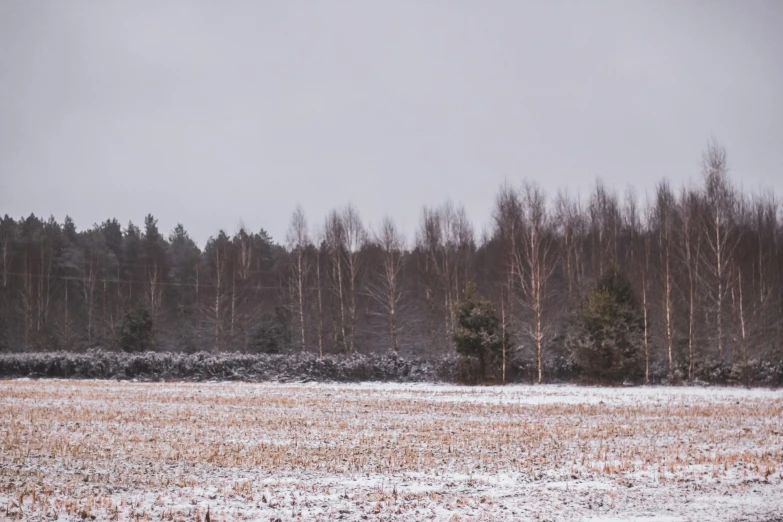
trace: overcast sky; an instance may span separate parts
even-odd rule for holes
[[[494,196],[503,180],[516,184],[526,177],[538,181],[552,196],[560,186],[587,193],[597,176],[620,191],[632,183],[642,194],[665,176],[677,185],[700,177],[700,155],[711,135],[727,148],[732,177],[749,191],[770,187],[783,197],[783,1],[471,1],[157,1],[0,0],[0,211],[18,218],[32,212],[61,219],[70,214],[81,229],[110,217],[139,224],[152,212],[166,234],[180,221],[200,244],[221,228],[234,233],[242,220],[253,231],[263,227],[282,242],[291,212],[300,202],[312,223],[320,225],[327,210],[353,201],[366,221],[375,224],[388,212],[412,237],[422,205],[462,201],[479,232],[488,222]]]

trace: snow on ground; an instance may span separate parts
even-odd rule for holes
[[[730,388],[596,388],[569,386],[468,387],[416,384],[346,384],[138,383],[101,381],[0,380],[0,519],[45,520],[205,520],[207,510],[214,520],[547,520],[642,521],[719,520],[754,521],[783,520],[783,391]]]

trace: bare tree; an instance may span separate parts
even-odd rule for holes
[[[751,345],[758,350],[765,346],[766,310],[772,294],[767,288],[765,278],[767,273],[764,258],[767,250],[761,246],[768,238],[765,224],[771,207],[770,200],[756,198],[752,201],[740,196],[736,198],[735,228],[746,232],[738,239],[738,245],[731,260],[730,277],[733,279],[730,292],[735,321],[733,351],[734,369],[738,370],[743,381],[748,385],[750,352]]]
[[[457,262],[457,244],[455,228],[456,222],[455,208],[451,201],[447,201],[436,213],[441,233],[440,242],[436,251],[436,264],[441,280],[444,302],[444,317],[446,342],[451,343],[455,326],[454,304],[459,295],[458,288],[458,283],[454,282],[458,270],[456,266]]]
[[[337,211],[333,211],[327,216],[324,226],[324,241],[329,253],[331,268],[332,295],[338,302],[334,320],[335,324],[333,331],[335,345],[340,345],[343,352],[348,350],[346,330],[344,286],[343,277],[343,253],[346,248],[346,237],[343,221]]]
[[[456,206],[448,200],[440,209],[424,209],[417,239],[420,249],[426,254],[426,269],[439,284],[429,281],[429,293],[428,300],[432,299],[430,307],[435,310],[435,293],[439,291],[443,302],[443,311],[444,336],[447,344],[451,344],[455,325],[454,303],[466,286],[470,278],[470,263],[475,246],[473,229],[463,206]]]
[[[440,338],[437,325],[439,312],[438,299],[439,286],[443,279],[439,259],[439,254],[442,242],[441,221],[438,212],[425,206],[422,211],[419,227],[416,236],[417,249],[423,254],[423,266],[421,270],[424,279],[421,283],[424,287],[424,292],[429,339],[431,345],[438,346]]]
[[[674,378],[673,338],[674,334],[673,328],[674,312],[672,263],[673,237],[677,219],[675,197],[665,180],[658,184],[656,191],[656,203],[654,211],[655,224],[658,235],[658,249],[660,257],[659,266],[659,276],[661,288],[664,334],[668,364],[668,378]]]
[[[646,208],[646,218],[643,227],[643,260],[641,272],[642,301],[643,309],[643,347],[645,363],[645,383],[649,383],[650,358],[649,341],[649,302],[648,298],[649,290],[651,248],[651,233],[650,229],[653,218],[653,212],[648,200]]]
[[[571,298],[582,295],[582,283],[584,279],[584,260],[583,241],[586,234],[586,226],[579,200],[572,201],[567,191],[560,190],[555,201],[555,221],[558,227],[557,231],[559,239],[560,256],[567,283],[568,296]]]
[[[396,354],[399,350],[398,319],[402,297],[401,283],[402,263],[405,245],[403,236],[397,229],[393,221],[388,217],[383,220],[375,239],[381,251],[381,266],[374,278],[368,284],[368,293],[380,306],[387,321],[392,349]]]
[[[639,246],[640,230],[640,218],[637,195],[635,189],[629,185],[626,190],[624,198],[622,216],[622,227],[628,237],[628,247],[626,253],[626,264],[629,268],[629,272],[633,271],[636,265],[636,259],[639,254],[637,250]]]
[[[506,380],[506,374],[509,351],[508,341],[509,319],[515,314],[512,307],[513,285],[517,281],[518,267],[518,246],[522,244],[521,238],[523,213],[518,191],[508,184],[503,184],[495,201],[495,209],[493,215],[495,227],[495,235],[500,241],[501,254],[504,273],[499,281],[500,291],[502,343],[501,350],[501,377],[504,384]]]
[[[776,253],[777,240],[776,236],[777,220],[777,214],[780,206],[772,192],[758,195],[752,201],[752,223],[757,244],[755,250],[756,258],[752,272],[751,280],[756,280],[754,287],[754,302],[758,304],[758,319],[760,339],[761,344],[769,344],[771,335],[774,329],[774,314],[768,313],[775,297],[776,270],[774,268],[775,261],[781,264]],[[783,281],[777,281],[779,286]]]
[[[228,281],[229,277],[228,264],[230,255],[229,248],[229,238],[222,229],[216,238],[211,238],[206,247],[208,274],[210,281],[210,286],[214,292],[211,301],[205,300],[205,315],[213,325],[214,350],[221,350],[225,346],[224,325],[227,304],[230,298]]]
[[[545,195],[538,185],[525,181],[521,190],[522,228],[522,243],[516,253],[516,265],[518,269],[519,288],[521,292],[521,304],[527,310],[530,317],[527,327],[527,332],[535,346],[539,385],[543,380],[543,347],[551,325],[548,319],[546,307],[548,295],[548,283],[557,265],[557,259],[554,248],[552,228],[546,206]]]
[[[324,346],[323,306],[321,268],[322,262],[321,255],[322,249],[320,248],[316,248],[315,253],[315,260],[314,260],[316,276],[316,307],[317,325],[316,330],[319,355],[319,360],[323,360]],[[316,243],[320,245],[323,243],[321,233],[317,233]]]
[[[721,358],[726,359],[724,351],[725,334],[724,329],[724,308],[733,278],[730,277],[730,267],[731,257],[737,243],[736,234],[731,234],[734,199],[733,189],[728,179],[726,153],[724,148],[712,140],[703,156],[703,172],[705,183],[705,197],[706,211],[703,215],[703,235],[705,239],[705,247],[702,252],[702,258],[709,283],[705,289],[712,302],[717,352]]]
[[[649,383],[650,355],[649,344],[649,299],[651,240],[650,224],[653,219],[653,212],[647,199],[645,208],[640,212],[635,191],[629,187],[625,194],[622,220],[624,229],[628,236],[628,248],[626,252],[626,261],[628,273],[632,275],[632,283],[636,290],[641,295],[643,319],[643,329],[642,348],[645,364],[645,383]]]
[[[748,312],[744,297],[743,286],[742,268],[738,265],[735,272],[736,276],[736,283],[732,288],[731,294],[733,302],[735,299],[735,294],[734,289],[736,288],[738,296],[737,300],[738,304],[736,307],[739,326],[739,339],[742,361],[742,366],[744,377],[747,378],[747,371],[749,364],[748,350],[749,336]]]
[[[448,202],[444,208],[444,219],[448,221],[447,232],[447,240],[454,259],[453,264],[453,274],[454,298],[462,294],[471,278],[470,274],[472,258],[475,246],[474,230],[463,205],[453,206]]]
[[[364,267],[362,249],[367,239],[367,235],[358,212],[353,205],[348,205],[344,210],[342,216],[345,239],[344,258],[348,283],[348,302],[350,326],[349,324],[348,352],[352,354],[355,350],[355,345],[357,321],[357,294],[360,290],[361,278]]]
[[[693,380],[695,376],[696,342],[696,321],[697,317],[696,310],[700,277],[702,235],[699,228],[700,217],[700,199],[697,193],[683,189],[680,198],[680,257],[686,270],[687,282],[688,334],[688,380]]]
[[[301,337],[301,350],[306,351],[305,324],[305,297],[304,290],[309,270],[309,262],[306,255],[306,250],[310,242],[307,221],[303,209],[298,205],[291,218],[287,235],[287,241],[288,247],[294,259],[291,268],[292,284],[294,288],[295,304],[298,314]]]
[[[595,189],[591,197],[588,208],[594,245],[593,250],[593,266],[597,268],[597,274],[602,274],[610,264],[617,265],[618,259],[617,239],[619,234],[620,220],[619,207],[616,194],[607,190],[600,178],[596,183]]]
[[[516,258],[515,253],[521,241],[520,237],[522,229],[522,204],[520,200],[518,191],[509,185],[503,184],[495,201],[495,209],[493,215],[496,236],[501,239],[505,267],[508,275],[516,278]]]

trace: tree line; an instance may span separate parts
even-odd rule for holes
[[[141,227],[111,219],[79,231],[69,217],[61,223],[32,216],[17,221],[6,215],[0,222],[0,349],[18,351],[106,349],[176,351],[358,353],[400,352],[417,357],[454,352],[460,308],[469,287],[492,307],[502,343],[498,373],[526,367],[539,383],[580,363],[571,347],[580,340],[573,327],[592,309],[608,309],[593,294],[609,274],[618,274],[629,284],[623,303],[635,313],[633,347],[641,358],[645,381],[658,374],[691,380],[713,364],[742,369],[761,359],[778,365],[783,355],[783,227],[780,204],[772,193],[745,194],[731,183],[725,149],[713,142],[704,150],[700,183],[675,188],[665,179],[641,198],[631,187],[619,194],[598,180],[585,199],[562,190],[550,198],[535,182],[501,186],[494,203],[492,227],[477,235],[462,206],[450,203],[422,209],[415,237],[407,238],[389,217],[374,227],[364,222],[352,204],[332,211],[321,221],[310,221],[301,207],[294,210],[285,240],[278,244],[263,230],[254,232],[242,227],[231,236],[222,230],[200,249],[180,224],[166,237],[149,214]]]

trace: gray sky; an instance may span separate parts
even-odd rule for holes
[[[535,179],[553,196],[559,186],[586,192],[597,176],[620,191],[631,183],[642,193],[665,175],[677,185],[699,177],[701,152],[712,135],[727,148],[732,177],[749,191],[768,186],[783,196],[783,1],[428,1],[108,1],[0,0],[0,214],[72,216],[81,229],[109,217],[141,224],[146,213],[153,213],[166,234],[179,220],[200,244],[221,228],[233,233],[241,220],[252,230],[264,227],[281,242],[294,205],[303,204],[311,223],[321,224],[326,211],[353,201],[366,221],[375,224],[388,212],[413,236],[422,204],[440,204],[448,198],[464,204],[478,231],[488,223],[494,197],[501,182]]]

